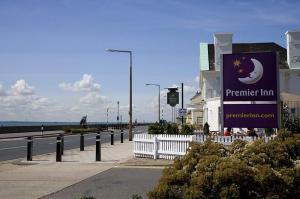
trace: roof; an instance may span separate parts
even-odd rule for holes
[[[268,42],[270,43],[233,43],[232,46],[232,53],[244,53],[263,52],[274,52],[274,51],[279,53],[279,65],[280,69],[288,69],[287,61],[287,50],[283,47],[273,42]],[[209,67],[209,70],[215,71],[214,60],[214,55],[215,57],[214,48],[214,44],[208,44]]]
[[[201,92],[197,91],[194,96],[193,96],[189,99],[192,100],[201,95]]]

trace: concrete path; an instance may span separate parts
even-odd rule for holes
[[[44,197],[42,199],[70,199],[86,197],[93,197],[97,199],[131,199],[133,195],[138,195],[145,199],[147,198],[147,193],[152,190],[157,183],[158,183],[159,179],[162,174],[162,167],[154,168],[136,168],[132,167],[132,168],[115,167],[91,177],[71,186],[61,190],[57,192]]]
[[[95,146],[85,147],[85,151],[81,152],[77,149],[65,151],[62,158],[63,162],[55,163],[55,153],[43,155],[34,156],[32,162],[27,162],[26,160],[22,159],[12,161],[2,162],[0,164],[0,198],[13,199],[32,199],[41,197],[52,193],[79,182],[85,179],[107,170],[115,166],[132,158],[133,152],[133,142],[125,140],[123,144],[119,143],[115,143],[115,145],[105,144],[102,145],[102,162],[95,162]]]

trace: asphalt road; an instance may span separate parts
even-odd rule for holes
[[[157,183],[162,174],[162,169],[156,168],[113,168],[98,174],[92,177],[86,179],[78,183],[54,193],[47,196],[42,197],[42,199],[57,199],[74,198],[78,198],[92,196],[97,199],[102,199],[106,198],[112,199],[131,198],[135,194],[147,199],[147,193],[152,190]]]
[[[1,140],[0,145],[0,161],[5,161],[14,159],[23,158],[27,156],[27,139],[20,139],[18,140]],[[52,153],[56,151],[56,140],[55,136],[50,138],[40,138],[34,139],[33,146],[33,155],[39,155],[43,154]],[[80,135],[70,135],[64,137],[64,150],[79,148],[80,146]],[[89,134],[85,134],[85,146],[95,145],[95,141],[96,135],[94,132]],[[110,142],[110,132],[101,132],[101,143],[105,143]],[[143,133],[147,131],[147,127],[140,126],[142,127],[135,127],[134,133],[138,134],[139,133]],[[115,142],[120,142],[120,131],[114,133],[114,138]],[[128,138],[128,130],[124,130],[124,139]]]

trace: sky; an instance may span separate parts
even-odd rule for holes
[[[241,0],[211,0],[207,1],[191,0],[66,0],[0,0],[0,121],[58,121],[62,122],[77,121],[84,115],[88,115],[88,122],[104,122],[107,118],[107,107],[109,121],[117,121],[117,101],[120,101],[120,111],[123,121],[128,121],[129,93],[129,56],[125,53],[110,53],[105,50],[109,48],[133,51],[133,119],[141,122],[145,121],[149,122],[156,121],[158,117],[158,88],[154,86],[145,86],[146,83],[161,84],[161,105],[163,112],[161,118],[171,121],[171,111],[170,106],[166,104],[166,88],[184,83],[184,105],[191,103],[189,99],[199,90],[199,42],[213,43],[213,34],[217,32],[233,32],[233,42],[241,43],[246,42],[275,42],[286,48],[285,31],[290,30],[300,30],[300,2],[289,0],[255,0],[251,1]]]

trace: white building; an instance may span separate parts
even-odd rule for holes
[[[222,54],[240,53],[247,52],[266,52],[275,51],[279,53],[280,81],[281,100],[284,101],[287,96],[295,96],[295,101],[300,99],[296,97],[300,94],[300,32],[293,31],[289,31],[286,33],[287,41],[287,50],[274,42],[266,43],[232,43],[232,33],[222,33],[214,34],[214,44],[200,43],[200,74],[199,89],[201,93],[200,97],[201,104],[198,109],[193,108],[199,112],[200,107],[203,111],[203,125],[206,121],[210,126],[210,131],[220,131],[221,126],[220,121],[221,116],[220,111],[220,95],[221,91],[220,84],[221,79],[220,76],[220,69],[221,65],[220,62]]]

